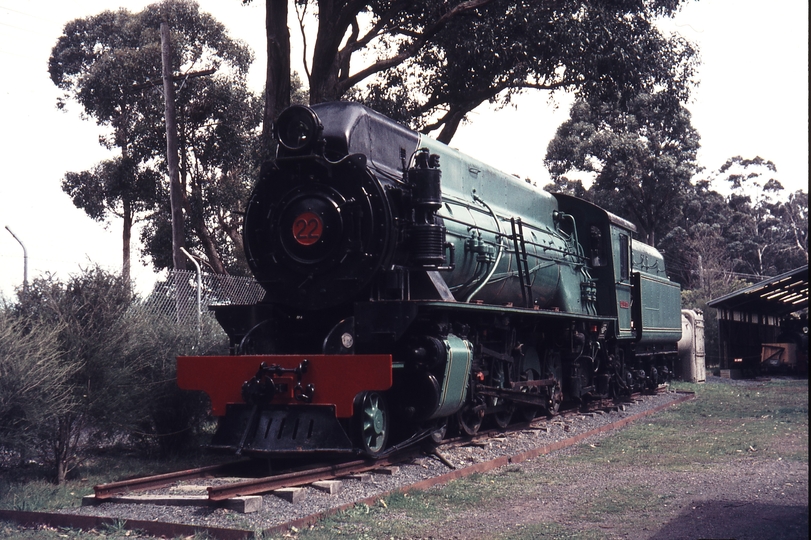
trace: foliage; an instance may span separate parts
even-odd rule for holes
[[[178,321],[175,314],[161,314],[148,299],[131,308],[119,323],[120,330],[128,334],[127,342],[121,353],[131,378],[131,384],[138,388],[137,394],[132,396],[130,407],[140,413],[135,426],[137,438],[149,443],[155,442],[162,457],[175,456],[192,448],[199,443],[199,437],[207,419],[210,405],[205,394],[180,390],[176,383],[176,356],[186,354],[226,354],[227,337],[211,317],[203,317],[202,326],[199,330],[195,321]]]
[[[160,89],[161,58],[160,23],[165,20],[172,30],[173,68],[178,86],[176,101],[180,134],[181,167],[185,211],[190,218],[192,236],[215,272],[224,273],[228,264],[233,264],[235,250],[228,244],[238,238],[232,198],[243,192],[253,173],[254,132],[260,121],[257,99],[246,89],[245,77],[253,56],[247,46],[227,36],[224,26],[189,1],[170,1],[149,5],[137,15],[126,10],[110,11],[69,22],[53,49],[48,68],[52,81],[64,92],[56,103],[62,108],[72,101],[79,103],[86,115],[111,131],[99,141],[108,148],[120,150],[120,156],[104,162],[91,171],[66,174],[62,187],[77,205],[98,221],[117,214],[124,218],[124,274],[128,279],[130,231],[134,222],[146,212],[158,208],[152,223],[166,219],[160,208],[168,190],[156,182],[165,160],[164,102]],[[201,76],[204,69],[215,71],[214,76]],[[162,253],[147,250],[160,261]]]
[[[173,456],[195,447],[207,428],[209,404],[202,393],[181,391],[176,384],[176,355],[184,354],[225,353],[227,338],[212,317],[203,317],[199,327],[196,317],[178,317],[177,312],[166,309],[166,291],[158,287],[154,296],[137,301],[125,286],[122,278],[93,267],[62,281],[49,275],[34,280],[17,304],[2,304],[0,311],[0,433],[4,452],[15,452],[18,460],[35,459],[49,467],[60,484],[87,458],[87,448],[116,441],[125,442],[147,452],[156,447],[162,456]]]
[[[672,229],[661,240],[659,247],[664,251],[667,266],[673,278],[691,293],[688,302],[695,306],[746,286],[745,280],[757,281],[799,268],[808,263],[808,194],[802,191],[786,194],[774,176],[776,169],[773,163],[760,158],[744,159],[738,156],[730,159],[722,168],[696,181],[684,194],[682,208]]]
[[[639,227],[642,241],[652,245],[671,229],[680,210],[683,197],[690,187],[690,180],[697,170],[696,157],[700,139],[691,124],[689,111],[662,92],[652,94],[641,94],[631,99],[625,108],[601,102],[576,101],[570,112],[570,119],[562,124],[548,147],[545,162],[553,179],[567,183],[566,175],[574,171],[593,173],[595,182],[588,192],[588,198],[616,214],[629,218]]]
[[[808,263],[807,195],[800,191],[785,197],[783,186],[775,177],[777,169],[774,163],[757,156],[751,159],[735,156],[726,161],[708,181],[720,192],[729,193],[726,197],[728,212],[724,233],[735,271],[760,277],[773,276],[793,269]]]
[[[63,190],[71,197],[75,206],[84,210],[94,220],[103,221],[108,210],[122,218],[123,214],[116,214],[117,201],[128,204],[135,202],[138,207],[132,210],[136,212],[147,210],[149,202],[154,198],[154,193],[159,180],[158,172],[148,168],[138,170],[137,164],[131,159],[118,158],[101,162],[91,171],[83,171],[79,173],[67,172],[62,183]]]
[[[15,316],[8,305],[1,305],[0,310],[0,439],[4,448],[9,451],[15,451],[22,462],[45,434],[43,429],[52,417],[67,414],[74,405],[74,400],[66,385],[80,367],[72,363],[62,362],[56,341],[61,327],[44,323],[37,319]]]
[[[310,62],[306,67],[311,103],[341,99],[355,86],[354,96],[395,119],[426,130],[442,129],[438,139],[448,143],[465,115],[486,101],[506,105],[514,94],[524,89],[575,90],[583,97],[624,102],[636,92],[662,88],[677,99],[683,99],[691,87],[696,55],[691,45],[677,36],[663,36],[653,22],[659,17],[672,16],[683,1],[560,2],[546,3],[504,0],[402,1],[347,2],[343,0],[299,0],[291,2],[302,25],[309,13],[318,16],[318,28]],[[287,3],[265,0],[268,16],[268,44],[279,50],[268,56],[268,81],[289,78],[289,49],[278,43],[290,39],[281,27],[281,18],[287,15]],[[267,108],[278,113],[289,98],[268,96]]]
[[[785,200],[778,203],[772,214],[776,217],[777,231],[782,224],[784,231],[775,238],[783,247],[783,252],[786,256],[784,265],[790,269],[798,267],[803,264],[808,264],[808,235],[809,231],[808,220],[809,216],[808,193],[801,190],[797,190],[787,196]],[[779,261],[781,257],[774,257],[775,261]],[[788,246],[793,246],[789,251]]]
[[[685,193],[681,210],[673,227],[660,241],[659,247],[664,251],[667,265],[672,278],[681,283],[684,289],[702,289],[707,301],[717,295],[716,283],[721,283],[721,288],[725,287],[734,276],[729,275],[732,268],[727,249],[723,226],[728,216],[727,204],[723,196],[710,189],[707,182],[699,181]]]
[[[79,440],[84,434],[114,431],[130,414],[128,395],[133,391],[127,380],[128,375],[118,353],[126,336],[115,330],[115,324],[132,301],[131,293],[121,277],[110,274],[95,266],[71,277],[64,282],[50,275],[35,279],[10,314],[23,324],[28,324],[27,333],[46,327],[50,333],[49,346],[58,354],[53,363],[70,375],[59,379],[55,394],[64,396],[60,406],[47,411],[44,419],[38,420],[30,435],[38,442],[31,447],[41,454],[41,458],[55,469],[57,482],[61,483],[80,460]],[[26,420],[31,423],[38,418],[32,417]]]
[[[180,177],[185,191],[183,203],[187,226],[186,245],[196,248],[204,254],[203,263],[214,273],[247,274],[247,268],[242,254],[241,221],[240,209],[249,196],[260,152],[257,128],[261,121],[261,101],[247,90],[244,80],[220,79],[212,81],[198,80],[191,82],[183,93],[191,98],[187,104],[179,99],[177,120],[181,144]],[[164,187],[158,200],[158,210],[149,217],[141,235],[145,254],[150,255],[155,268],[172,268],[170,216],[168,188]]]

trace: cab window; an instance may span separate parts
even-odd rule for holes
[[[630,279],[630,237],[624,234],[620,234],[619,237],[620,279],[626,281]]]

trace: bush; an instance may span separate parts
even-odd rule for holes
[[[0,308],[0,440],[5,451],[17,456],[23,462],[45,436],[51,419],[65,414],[74,407],[73,396],[68,387],[68,382],[78,371],[77,365],[61,361],[61,355],[58,349],[58,339],[59,327],[12,314],[9,306],[4,304]]]
[[[0,435],[5,456],[9,452],[19,460],[34,456],[55,472],[56,483],[62,483],[72,469],[82,462],[88,446],[109,444],[110,440],[145,442],[147,451],[157,448],[162,456],[177,455],[198,441],[208,418],[209,403],[202,393],[181,391],[176,384],[176,355],[225,352],[227,338],[212,317],[204,316],[198,328],[195,303],[194,318],[178,314],[173,296],[189,296],[163,289],[146,300],[138,301],[120,277],[95,267],[62,281],[50,275],[36,279],[16,305],[0,304]]]
[[[132,406],[143,414],[138,423],[140,435],[147,440],[155,441],[162,456],[175,456],[196,444],[206,422],[210,405],[205,395],[198,392],[183,391],[176,385],[176,356],[190,354],[225,353],[227,349],[227,337],[211,317],[204,316],[199,330],[196,322],[177,322],[176,316],[156,312],[148,301],[133,307],[122,320],[122,327],[128,334],[127,346],[123,354],[134,384],[138,389],[138,402]]]
[[[133,301],[129,286],[121,278],[96,266],[85,270],[63,282],[49,274],[34,280],[20,300],[9,312],[22,326],[18,327],[26,334],[41,334],[57,354],[51,368],[65,374],[58,382],[57,394],[61,396],[60,407],[54,409],[38,425],[31,443],[45,463],[55,469],[57,483],[62,483],[70,471],[81,461],[80,438],[98,431],[109,431],[119,427],[128,408],[128,374],[121,364],[120,350],[125,342],[125,336],[115,330],[117,322]],[[26,423],[35,423],[34,417],[28,417]]]

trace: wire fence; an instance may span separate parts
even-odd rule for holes
[[[200,274],[199,287],[197,272],[184,270],[171,270],[165,280],[158,281],[149,295],[141,301],[140,306],[144,311],[152,314],[170,316],[182,323],[192,323],[206,317],[213,319],[213,313],[207,308],[211,305],[252,304],[260,301],[264,297],[265,291],[253,278],[205,273]]]

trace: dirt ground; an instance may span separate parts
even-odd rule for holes
[[[808,539],[808,465],[802,463],[783,461],[778,462],[749,459],[743,464],[712,466],[700,472],[665,472],[648,468],[571,465],[563,465],[552,457],[521,465],[532,475],[548,470],[554,482],[520,498],[503,498],[496,504],[490,504],[467,513],[456,514],[452,520],[444,523],[427,537],[437,539],[510,538],[565,538],[569,535],[585,538],[595,538],[640,540],[725,539]],[[615,509],[601,500],[614,493],[625,494],[625,510]],[[627,508],[630,490],[637,490],[643,497],[638,507]]]

